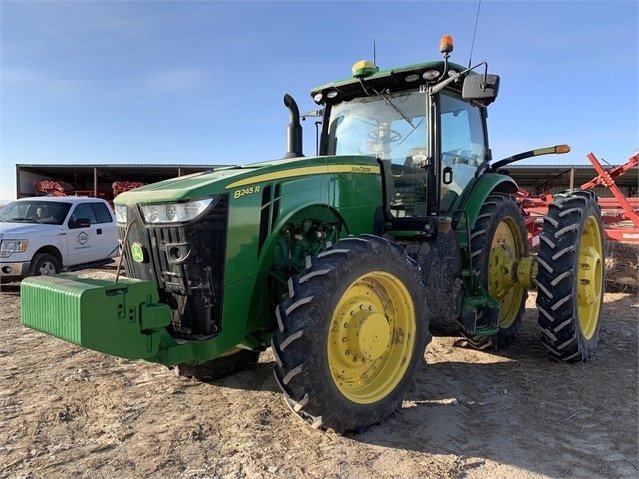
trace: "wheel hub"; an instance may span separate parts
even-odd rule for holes
[[[355,355],[353,360],[360,358],[364,360],[376,360],[380,358],[389,346],[390,338],[390,326],[385,316],[373,310],[372,306],[368,306],[353,315],[348,328],[349,333],[346,337],[349,350]]]
[[[402,379],[409,365],[407,359],[412,355],[415,342],[415,311],[410,291],[400,279],[386,271],[371,271],[352,282],[335,306],[329,330],[327,353],[332,376],[336,386],[343,395],[352,401],[362,404],[368,404],[378,401],[389,394]]]
[[[504,244],[501,243],[491,249],[490,260],[488,271],[488,282],[491,295],[496,298],[501,298],[506,295],[509,291],[516,283],[517,260],[513,251]]]
[[[583,248],[579,255],[578,288],[578,300],[581,307],[589,306],[598,301],[601,295],[601,257],[598,251],[593,247]]]
[[[525,293],[524,286],[519,283],[518,271],[520,262],[525,254],[525,238],[520,235],[516,220],[509,216],[502,219],[494,232],[488,261],[487,274],[486,280],[489,294],[500,302],[499,323],[499,328],[509,328],[519,316],[523,297]]]
[[[46,262],[42,264],[42,265],[39,272],[41,276],[46,276],[55,274],[55,269],[51,262]]]

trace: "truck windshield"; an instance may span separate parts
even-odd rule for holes
[[[62,225],[72,204],[64,202],[55,202],[38,199],[25,201],[15,201],[10,203],[0,210],[0,221],[5,222],[16,222],[39,223],[58,225]]]

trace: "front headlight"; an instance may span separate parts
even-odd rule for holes
[[[0,243],[0,257],[4,258],[8,257],[13,253],[21,253],[27,250],[29,242],[28,240],[2,240]]]
[[[142,213],[145,222],[150,224],[173,223],[179,223],[191,221],[195,219],[199,216],[213,203],[217,201],[219,195],[204,199],[179,203],[168,203],[140,205],[140,209]]]
[[[115,217],[116,223],[125,224],[127,223],[127,206],[125,205],[120,205],[116,204],[114,210],[115,208]]]

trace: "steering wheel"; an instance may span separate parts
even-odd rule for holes
[[[385,141],[390,143],[399,141],[402,137],[401,133],[395,130],[390,129],[384,130],[375,129],[368,132],[368,136],[372,139],[378,141]]]

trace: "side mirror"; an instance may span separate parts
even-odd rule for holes
[[[499,84],[500,79],[498,75],[487,74],[487,75],[478,74],[476,75],[469,75],[464,80],[462,92],[462,98],[469,100],[477,100],[487,105],[495,100],[498,94]]]
[[[82,228],[86,228],[90,227],[91,223],[89,218],[79,218],[75,219],[71,219],[69,222],[69,228],[72,229]]]

